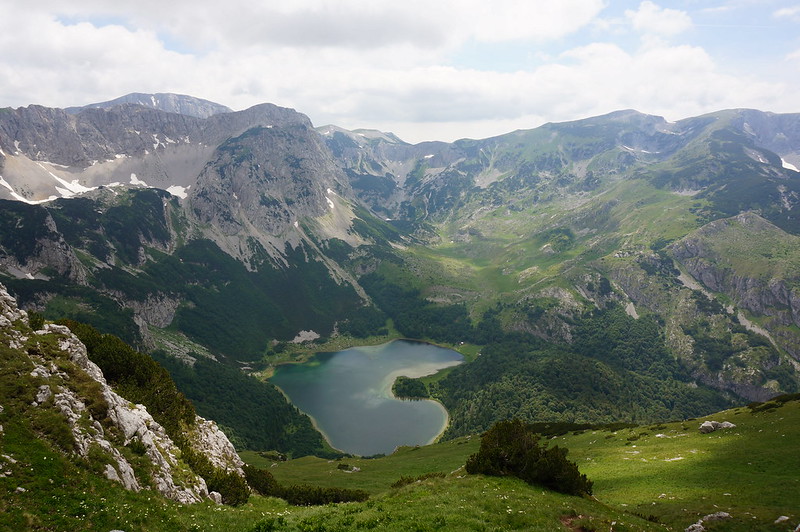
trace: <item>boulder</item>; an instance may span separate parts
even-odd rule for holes
[[[714,421],[705,421],[700,425],[699,432],[705,434],[713,432],[717,430],[735,428],[736,425],[727,421],[722,422]]]

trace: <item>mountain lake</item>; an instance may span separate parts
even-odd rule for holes
[[[439,402],[431,400],[401,400],[392,395],[392,385],[398,376],[419,377],[432,374],[441,369],[460,364],[463,360],[462,355],[452,350],[417,341],[397,340],[379,346],[357,347],[331,353],[319,353],[305,364],[290,364],[279,366],[270,381],[281,389],[295,406],[311,417],[333,447],[344,452],[362,456],[391,453],[399,446],[425,445],[434,441],[447,426],[448,414]]]

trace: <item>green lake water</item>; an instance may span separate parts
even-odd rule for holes
[[[353,348],[333,353],[321,353],[305,364],[279,366],[270,381],[285,393],[294,405],[313,418],[318,429],[325,435],[332,446],[344,452],[364,456],[393,452],[397,446],[425,445],[432,442],[445,429],[448,419],[447,412],[439,402],[428,400],[400,400],[392,396],[391,387],[398,376],[420,377],[463,362],[463,356],[452,350],[420,342],[399,340],[378,346]]]

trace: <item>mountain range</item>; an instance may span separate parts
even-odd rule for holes
[[[727,110],[675,122],[629,110],[482,139],[408,144],[389,132],[314,126],[304,114],[265,103],[240,112],[188,96],[134,94],[107,103],[63,109],[34,106],[0,110],[0,237],[0,278],[23,307],[52,319],[69,317],[115,334],[139,348],[188,361],[215,361],[259,371],[285,359],[285,350],[323,350],[331,338],[412,337],[456,346],[466,344],[483,347],[483,355],[431,385],[454,416],[450,435],[475,433],[503,415],[553,419],[566,414],[552,405],[498,398],[521,391],[517,379],[565,407],[570,421],[597,421],[633,415],[639,421],[706,414],[719,407],[797,391],[800,384],[800,219],[800,114],[775,114],[752,110]],[[618,392],[592,408],[542,373],[542,365],[564,364],[562,378],[591,379],[581,368],[594,367]],[[641,388],[658,391],[659,399],[635,395]],[[638,414],[624,406],[641,401]]]

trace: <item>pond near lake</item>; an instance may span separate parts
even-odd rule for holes
[[[399,400],[392,395],[391,388],[397,376],[419,377],[432,374],[441,369],[459,364],[463,361],[463,356],[452,350],[420,342],[397,340],[380,346],[358,347],[332,353],[317,353],[309,363],[279,366],[270,381],[281,389],[298,408],[309,415],[334,448],[356,455],[390,454],[400,445],[425,445],[436,439],[446,427],[448,420],[447,412],[439,402],[428,400]]]

